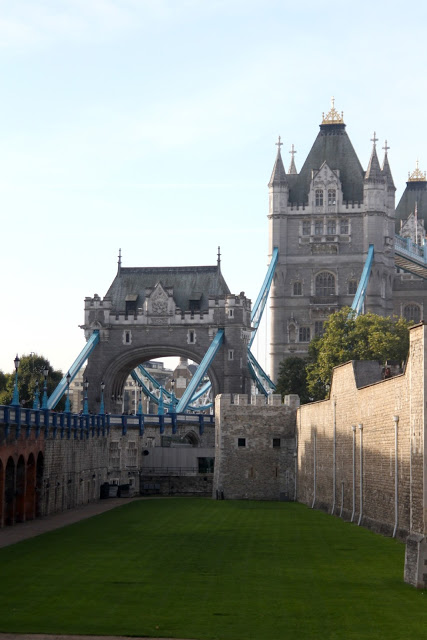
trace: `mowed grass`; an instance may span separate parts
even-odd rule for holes
[[[299,504],[289,503],[170,498],[132,502],[99,516],[0,550],[0,630],[27,633],[132,635],[210,640],[354,639],[397,640],[427,637],[427,595],[403,583],[404,545]]]

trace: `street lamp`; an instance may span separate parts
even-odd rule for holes
[[[174,391],[175,387],[175,380],[176,379],[172,378],[171,383],[171,412],[174,413],[175,413],[176,403],[176,399]]]
[[[143,411],[142,410],[142,387],[139,387],[139,402],[138,404],[137,415],[142,415]]]
[[[104,400],[104,396],[105,384],[102,380],[100,387],[101,385],[101,400],[99,413],[102,415],[105,414]]]
[[[48,408],[47,405],[48,398],[47,395],[47,380],[49,372],[48,367],[46,364],[43,370],[44,382],[43,393],[42,404],[41,408],[45,410]]]
[[[66,413],[70,413],[71,412],[70,405],[70,401],[69,397],[70,389],[71,375],[69,371],[66,376],[67,388],[67,394],[65,406],[65,411]]]
[[[160,387],[160,395],[158,405],[158,409],[157,414],[160,415],[164,415],[164,410],[163,391],[163,387]]]
[[[20,406],[19,396],[18,385],[18,370],[20,362],[18,355],[17,354],[15,360],[14,358],[15,374],[15,378],[13,394],[12,403],[13,406]]]
[[[84,391],[85,389],[84,396],[84,403],[82,415],[87,415],[89,414],[88,407],[88,392],[89,382],[87,378],[86,378],[84,382]]]

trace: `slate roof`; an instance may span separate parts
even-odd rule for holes
[[[427,226],[427,181],[423,181],[408,181],[404,192],[396,208],[396,233],[400,233],[400,220],[406,221],[410,214],[414,212],[416,202],[417,204],[417,215],[419,220],[424,220],[425,229]]]
[[[279,147],[276,158],[271,177],[268,185],[269,187],[283,185],[287,185],[287,179],[280,151],[280,147]]]
[[[366,180],[374,182],[383,182],[384,184],[385,177],[382,172],[379,162],[377,154],[375,145],[374,144],[368,166],[365,177]]]
[[[345,124],[322,124],[318,135],[299,174],[295,175],[291,174],[286,175],[289,186],[289,202],[295,204],[307,203],[310,184],[313,170],[318,171],[325,161],[331,169],[340,171],[340,178],[342,185],[344,201],[363,202],[363,182],[365,173],[348,136],[345,130]]]
[[[136,308],[142,307],[145,300],[145,289],[154,288],[159,281],[165,289],[173,286],[173,296],[177,307],[183,311],[190,310],[190,300],[200,300],[200,311],[208,310],[208,300],[210,296],[221,296],[231,293],[218,266],[189,266],[187,267],[131,267],[127,268],[121,267],[109,288],[106,296],[112,299],[112,312],[119,313],[125,311],[125,302],[127,297],[137,295]]]

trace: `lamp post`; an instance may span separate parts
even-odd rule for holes
[[[40,404],[39,395],[40,397],[39,389],[39,385],[38,381],[36,381],[34,393],[33,410],[39,410],[40,408]]]
[[[70,372],[68,372],[66,377],[67,387],[67,394],[65,406],[65,411],[66,413],[70,413],[71,412],[70,405],[70,401],[69,397],[70,389],[71,376]]]
[[[19,394],[18,387],[18,370],[20,362],[18,355],[17,354],[15,360],[14,358],[15,374],[15,378],[13,394],[12,403],[13,406],[20,406]]]
[[[86,378],[84,382],[84,403],[83,408],[82,415],[87,415],[89,414],[88,407],[88,392],[89,382],[87,378]]]
[[[158,405],[158,412],[157,410],[158,415],[164,415],[164,410],[163,391],[163,387],[160,387],[160,395]]]
[[[43,393],[42,402],[42,406],[41,408],[45,410],[48,408],[47,405],[48,398],[47,395],[47,380],[49,372],[48,367],[46,364],[43,370],[44,382]]]
[[[171,383],[171,413],[175,413],[176,403],[176,399],[174,391],[175,387],[175,380],[176,379],[172,378]]]
[[[104,400],[104,396],[105,384],[102,380],[100,387],[101,385],[101,400],[99,413],[102,415],[106,414],[105,413]]]
[[[137,415],[142,415],[143,411],[142,410],[142,387],[140,387],[139,390],[139,401],[137,411]]]

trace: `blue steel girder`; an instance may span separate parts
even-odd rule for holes
[[[249,347],[251,346],[255,338],[263,313],[268,297],[278,259],[279,252],[277,247],[274,247],[270,264],[262,286],[251,313],[251,323],[254,330],[249,342]]]
[[[404,238],[395,233],[395,263],[397,267],[407,272],[427,280],[427,243],[421,246],[415,243],[409,238]]]
[[[374,245],[370,243],[369,247],[366,260],[355,296],[351,307],[357,317],[362,311],[372,266],[374,254]]]
[[[253,378],[259,390],[266,396],[267,396],[276,390],[276,386],[273,381],[269,378],[268,374],[264,371],[248,347],[248,367]]]
[[[176,410],[177,413],[181,413],[185,411],[188,405],[189,405],[196,390],[203,378],[206,374],[218,350],[222,344],[224,336],[224,329],[218,329],[216,334],[206,353],[191,380],[183,395],[179,401]]]
[[[131,373],[131,376],[136,383],[141,387],[145,395],[149,397],[154,403],[159,404],[159,399],[145,383],[143,379],[140,378],[140,372],[143,376],[146,371],[142,365],[138,365],[138,370],[134,369]],[[173,395],[163,387],[150,374],[149,379],[154,380],[156,383],[156,388],[161,390],[162,394],[167,397],[168,400],[163,400],[163,406],[169,409],[173,409],[171,400]],[[203,411],[209,409],[213,406],[212,402],[202,405],[188,405],[188,409],[195,411]],[[210,382],[204,385],[191,399],[191,402],[198,398],[210,388]],[[175,399],[175,406],[176,404],[176,397]]]
[[[71,377],[70,382],[72,381],[99,341],[99,330],[94,330],[81,352],[75,361],[70,367],[69,372]],[[67,373],[61,380],[47,401],[47,408],[50,410],[56,406],[67,389],[67,381],[66,377]]]

